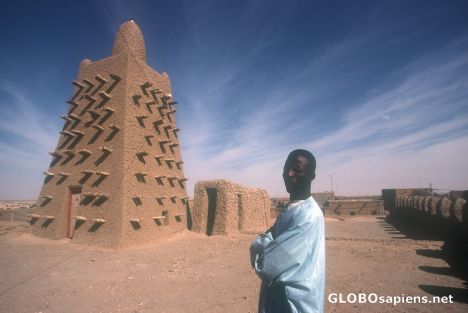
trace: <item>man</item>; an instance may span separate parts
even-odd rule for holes
[[[289,154],[284,166],[283,177],[286,189],[290,195],[289,203],[282,210],[273,226],[266,233],[259,236],[253,242],[250,248],[252,266],[262,281],[259,302],[259,313],[302,313],[323,312],[324,285],[325,279],[325,258],[324,221],[322,211],[311,195],[310,190],[312,181],[315,177],[316,162],[314,156],[306,150],[299,149],[293,151]]]

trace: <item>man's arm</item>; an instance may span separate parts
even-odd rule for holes
[[[298,279],[295,274],[300,266],[306,262],[316,262],[318,252],[318,246],[323,238],[324,227],[323,224],[323,219],[320,215],[314,216],[306,216],[299,214],[292,219],[289,229],[284,232],[268,244],[257,256],[255,263],[255,269],[257,274],[262,280],[268,284],[273,284],[280,281],[293,281]],[[309,276],[310,273],[305,272],[302,276]],[[304,279],[305,277],[299,278]]]
[[[271,231],[270,232],[271,228],[265,233],[259,235],[252,243],[250,247],[250,259],[252,268],[256,267],[255,266],[255,261],[259,253],[264,250],[273,239]]]

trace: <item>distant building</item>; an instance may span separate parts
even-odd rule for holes
[[[355,200],[328,200],[328,206],[324,207],[325,215],[339,215],[343,216],[370,215],[384,215],[384,206],[382,200],[364,199],[359,199]]]
[[[323,207],[328,205],[328,201],[331,200],[332,200],[336,197],[335,196],[334,192],[319,192],[315,193],[312,193],[312,195],[315,200],[323,210]]]

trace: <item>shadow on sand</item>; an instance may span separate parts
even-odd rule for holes
[[[442,297],[452,295],[454,301],[462,303],[468,303],[468,267],[465,265],[468,264],[468,245],[465,239],[458,239],[451,237],[444,236],[444,233],[437,233],[409,219],[399,219],[388,217],[379,221],[381,225],[388,234],[400,236],[392,236],[393,239],[406,239],[436,241],[443,241],[442,249],[416,249],[415,253],[424,257],[442,259],[447,263],[448,267],[419,266],[419,270],[437,275],[450,276],[458,278],[464,281],[465,288],[420,284],[418,288],[434,296]]]

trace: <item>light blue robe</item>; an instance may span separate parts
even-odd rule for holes
[[[262,281],[259,303],[259,313],[323,313],[324,290],[325,284],[325,246],[324,221],[322,211],[312,196],[295,207],[289,206],[281,211],[275,223],[268,232],[257,237],[252,243],[250,249],[252,266]]]

